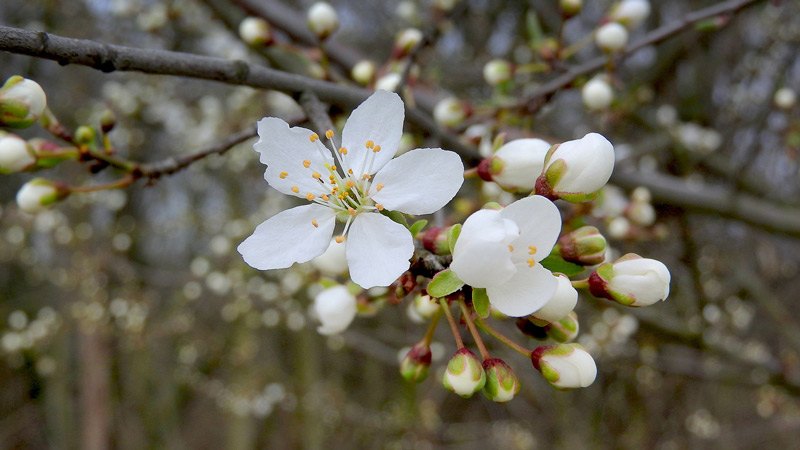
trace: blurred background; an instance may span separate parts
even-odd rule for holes
[[[494,57],[534,67],[561,26],[558,2],[464,0],[445,18],[426,1],[379,1],[332,0],[342,23],[331,44],[381,63],[390,56],[395,35],[406,27],[435,28],[435,42],[418,52],[413,87],[425,109],[451,94],[473,105],[477,114],[513,136],[543,136],[557,143],[598,130],[616,145],[615,188],[607,190],[589,220],[602,228],[617,254],[633,252],[667,263],[673,277],[670,300],[645,309],[626,309],[587,297],[578,302],[582,343],[598,361],[598,378],[590,388],[558,392],[545,383],[526,359],[495,347],[522,380],[522,392],[509,404],[496,404],[477,396],[466,401],[440,387],[440,370],[455,347],[443,328],[437,336],[430,378],[417,386],[401,380],[397,360],[426,330],[407,316],[405,304],[383,307],[356,322],[342,336],[320,337],[309,309],[319,275],[307,264],[280,271],[258,272],[245,265],[235,248],[259,222],[290,205],[290,199],[268,189],[251,140],[151,185],[75,196],[36,216],[19,212],[13,198],[30,174],[0,176],[0,448],[169,449],[334,448],[460,449],[615,448],[794,448],[800,433],[800,279],[800,187],[797,156],[800,149],[800,108],[774,99],[780,88],[800,89],[800,2],[762,1],[742,11],[688,28],[670,40],[643,48],[613,66],[614,104],[604,112],[586,111],[578,84],[548,97],[546,105],[524,114],[485,115],[491,108],[535,90],[558,73],[519,73],[511,93],[499,93],[483,80],[483,65]],[[47,92],[49,106],[68,128],[95,123],[106,108],[118,117],[110,139],[122,154],[139,161],[153,161],[201,149],[270,115],[302,123],[304,112],[286,95],[198,80],[133,73],[110,73],[0,52],[0,79],[19,74],[36,80]],[[304,29],[309,1],[237,0],[7,0],[0,3],[0,24],[135,47],[190,52],[288,68],[284,54],[250,48],[237,37],[238,22],[259,10],[286,13],[287,23]],[[630,33],[632,42],[715,1],[654,2],[648,21]],[[579,43],[601,23],[612,2],[592,1],[561,30],[565,43]],[[110,170],[93,177],[76,164],[37,174],[80,185],[115,179]],[[463,210],[509,195],[472,180],[456,205]],[[601,54],[590,42],[564,65],[577,65]],[[408,126],[409,146],[441,144]],[[39,127],[19,132],[24,137],[46,136]],[[276,29],[276,40],[288,42],[288,34]]]

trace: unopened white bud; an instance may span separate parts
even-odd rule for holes
[[[540,139],[531,138],[513,140],[501,146],[491,159],[489,169],[492,180],[509,190],[530,192],[534,188],[536,180],[542,172],[546,155],[552,144]]]
[[[644,202],[648,203],[652,201],[652,196],[650,191],[647,187],[643,186],[639,186],[632,191],[631,196],[631,200],[638,202]]]
[[[417,7],[414,2],[409,0],[405,0],[398,3],[395,9],[395,13],[397,17],[407,22],[412,22],[416,20],[418,15]]]
[[[660,126],[669,127],[674,125],[677,123],[678,115],[677,110],[671,105],[666,104],[659,107],[656,112],[656,119]]]
[[[453,97],[449,97],[438,102],[435,107],[433,113],[434,118],[439,125],[456,128],[463,123],[467,116],[467,111],[465,105],[459,100]]]
[[[795,91],[790,88],[786,87],[782,87],[775,92],[774,97],[774,102],[777,107],[784,109],[789,109],[793,107],[796,103],[797,97]]]
[[[36,178],[26,183],[21,187],[16,196],[16,201],[20,209],[29,213],[35,213],[43,210],[48,206],[60,200],[66,196],[62,189],[49,180],[41,178]]]
[[[591,275],[589,279],[590,292],[597,297],[606,298],[627,306],[647,306],[666,299],[669,295],[671,275],[667,267],[659,261],[651,259],[643,258],[635,254],[628,254],[612,263],[607,263],[600,266]]]
[[[325,39],[337,30],[339,26],[339,18],[334,8],[328,2],[317,2],[308,9],[307,20],[310,30],[316,34],[321,39]]]
[[[406,55],[420,43],[423,38],[423,34],[419,29],[413,28],[408,28],[401,31],[397,36],[395,42],[395,57],[398,58]]]
[[[627,214],[631,221],[641,226],[647,227],[653,225],[656,219],[656,214],[655,210],[651,204],[647,202],[635,201],[630,204]]]
[[[401,75],[397,73],[392,72],[384,75],[377,80],[375,84],[375,90],[384,90],[392,92],[396,91],[402,79]]]
[[[624,26],[616,22],[609,22],[599,28],[595,34],[595,42],[599,48],[607,52],[615,52],[621,50],[627,45],[628,39],[628,31]]]
[[[362,85],[367,85],[374,79],[376,71],[376,67],[374,63],[368,60],[364,60],[357,62],[353,67],[351,71],[351,77],[358,83]]]
[[[325,289],[315,297],[313,307],[315,313],[321,324],[317,329],[320,334],[327,335],[331,335],[340,333],[347,329],[354,319],[357,312],[357,307],[356,298],[350,293],[346,287],[341,285]]]
[[[631,226],[629,221],[624,217],[615,217],[609,222],[608,227],[608,234],[611,238],[618,239],[623,239],[627,237],[630,231]]]
[[[560,0],[559,4],[562,11],[565,16],[570,17],[580,13],[583,6],[583,0]]]
[[[612,8],[609,17],[611,20],[619,22],[631,29],[638,27],[641,24],[649,17],[651,10],[651,6],[648,0],[622,0]]]
[[[320,255],[313,259],[312,258],[311,264],[324,275],[331,276],[336,276],[341,275],[347,272],[348,268],[346,259],[345,248],[346,247],[344,243],[338,243],[333,239],[332,239],[327,249]]]
[[[12,76],[6,82],[0,90],[0,126],[5,126],[17,128],[25,128],[35,123],[44,112],[47,105],[46,100],[46,94],[39,84],[34,81],[18,76]]]
[[[557,275],[556,278],[558,282],[557,287],[553,296],[545,305],[533,314],[534,317],[552,323],[556,322],[567,316],[577,305],[578,293],[568,278],[563,275]]]
[[[14,173],[23,171],[31,167],[36,163],[36,159],[31,153],[25,140],[13,134],[10,134],[0,131],[0,174]]]
[[[259,46],[268,44],[273,41],[269,24],[264,19],[257,17],[247,17],[240,23],[238,31],[239,35],[243,42],[253,46]]]
[[[615,158],[613,145],[604,137],[597,133],[590,133],[580,139],[569,141],[553,147],[548,154],[543,174],[537,181],[536,190],[538,194],[553,198],[559,198],[572,202],[580,202],[590,200],[607,182],[613,170]]]
[[[591,110],[598,110],[607,109],[611,104],[614,98],[614,94],[612,88],[603,76],[599,76],[594,78],[593,78],[584,85],[581,92],[584,105]]]
[[[495,86],[508,81],[512,78],[513,73],[513,69],[511,65],[508,61],[501,59],[495,59],[488,62],[483,69],[483,76],[486,82],[491,86]]]
[[[534,367],[541,372],[545,379],[553,386],[564,389],[587,387],[593,383],[597,374],[597,367],[591,355],[578,344],[559,344],[559,345],[539,347],[532,352],[531,357]]]

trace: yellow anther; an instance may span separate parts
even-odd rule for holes
[[[348,210],[348,214],[352,216],[355,216],[357,213],[355,209],[351,207],[349,207]]]
[[[307,200],[312,201],[317,197],[312,193],[308,192],[306,196]]]
[[[299,193],[299,187],[297,186],[292,186],[291,189],[291,191],[295,193]]]
[[[384,185],[383,183],[378,183],[376,187],[376,191],[380,192],[383,189]]]
[[[370,180],[372,176],[369,174],[366,173],[362,175],[362,179],[365,180]]]
[[[344,147],[340,147],[339,151],[342,155],[346,155],[348,152],[348,150]]]
[[[312,142],[316,142],[319,138],[319,137],[316,133],[312,133],[309,137],[310,141]]]
[[[536,263],[536,262],[533,258],[527,260],[528,266],[532,268]]]
[[[508,247],[509,252],[513,252],[514,251],[514,247],[513,246],[509,244]]]
[[[321,174],[315,171],[315,172],[312,173],[312,177],[315,179],[319,180],[321,178]]]
[[[375,206],[378,211],[382,211],[384,210],[384,206],[382,204],[378,203],[376,203]]]
[[[283,171],[279,173],[279,177],[280,179],[284,179],[288,176],[288,172],[284,171]]]
[[[367,149],[368,148],[370,149],[374,148],[375,144],[374,141],[370,140],[368,140],[365,145]]]
[[[319,226],[319,225],[316,219],[312,219],[311,224],[316,228],[320,227]]]
[[[381,149],[380,145],[375,145],[372,150],[375,153],[377,153],[381,151]]]
[[[352,169],[348,169],[348,173],[349,175],[353,175],[353,171]]]
[[[331,139],[333,138],[335,134],[334,131],[329,129],[325,133],[325,135],[327,139]]]
[[[303,163],[303,165],[305,168],[309,168],[311,164],[311,161],[309,160],[304,160]]]
[[[348,180],[346,183],[346,187],[349,188],[351,188],[355,186],[355,184],[352,180]]]
[[[537,250],[536,246],[532,245],[531,244],[528,248],[528,253],[531,255],[535,255],[537,251]]]
[[[321,197],[324,201],[328,201],[329,200],[329,196],[327,194],[323,194],[322,196],[321,194]]]
[[[337,166],[336,165],[332,165],[330,169],[331,171],[336,172],[337,168]]]
[[[344,242],[345,238],[345,237],[340,235],[335,237],[335,241],[338,243],[340,243]]]

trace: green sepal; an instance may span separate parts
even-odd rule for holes
[[[450,252],[452,254],[456,243],[460,234],[462,228],[462,224],[455,224],[448,229],[447,236],[447,241]]]
[[[472,300],[473,306],[476,312],[480,318],[485,319],[489,316],[490,312],[490,304],[488,295],[485,288],[472,288]]]
[[[389,218],[393,221],[404,226],[404,227],[409,228],[409,225],[404,214],[398,211],[383,210],[380,213]]]
[[[568,277],[571,277],[581,273],[586,269],[583,266],[566,261],[558,253],[557,247],[552,253],[542,260],[540,262],[541,265],[552,272],[563,274]]]
[[[427,225],[428,221],[424,219],[420,219],[422,220],[418,220],[412,224],[409,228],[411,235],[415,237],[418,234],[423,230],[426,225]]]
[[[463,281],[459,279],[457,275],[449,269],[446,269],[436,274],[428,285],[427,290],[429,295],[433,297],[440,298],[444,297],[460,289],[464,285]]]

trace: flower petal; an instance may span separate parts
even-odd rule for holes
[[[260,155],[260,161],[266,165],[265,178],[269,184],[282,193],[303,198],[310,192],[316,195],[328,193],[328,189],[316,179],[312,175],[316,172],[323,176],[327,176],[326,164],[333,165],[333,159],[330,153],[319,140],[312,142],[310,138],[314,133],[307,129],[300,127],[289,128],[288,124],[279,118],[268,117],[258,121],[258,132],[260,139],[254,144],[254,148]]]
[[[479,210],[468,217],[463,226],[453,252],[453,260],[450,267],[462,281],[474,287],[487,287],[504,283],[513,276],[516,271],[508,245],[518,234],[518,229],[512,221],[503,219],[500,212],[491,210]]]
[[[414,246],[410,233],[405,227],[380,214],[374,213],[362,213],[355,218],[348,233],[346,247],[346,255],[352,281],[366,289],[377,286],[388,286],[409,268]]]
[[[561,228],[561,217],[557,207],[549,200],[544,197],[536,195],[524,198],[513,203],[501,211],[502,218],[511,220],[516,223],[520,230],[520,236],[512,242],[514,260],[518,262],[532,258],[537,262],[547,257],[558,239]]]
[[[366,172],[373,174],[385,165],[396,154],[402,134],[404,115],[404,104],[398,95],[392,92],[378,90],[352,112],[344,127],[342,135],[342,144],[348,151],[343,162],[347,169],[351,169],[359,175]],[[364,145],[370,140],[382,150],[375,153]],[[369,171],[369,161],[374,158]]]
[[[464,166],[460,158],[456,153],[436,148],[424,148],[410,151],[388,162],[375,176],[370,190],[374,192],[379,185],[381,189],[371,196],[373,200],[388,209],[414,215],[430,214],[440,209],[454,197],[463,183]]]
[[[539,264],[529,267],[524,263],[517,265],[517,272],[507,282],[486,288],[491,305],[500,312],[510,317],[521,317],[529,315],[543,307],[554,294],[557,287],[557,281],[550,271]]]
[[[323,253],[328,247],[335,226],[335,212],[330,208],[315,204],[310,204],[285,210],[271,217],[257,227],[252,235],[240,244],[237,249],[248,265],[260,270],[278,269],[290,267],[295,262],[306,262]],[[312,220],[318,225],[314,227]]]

